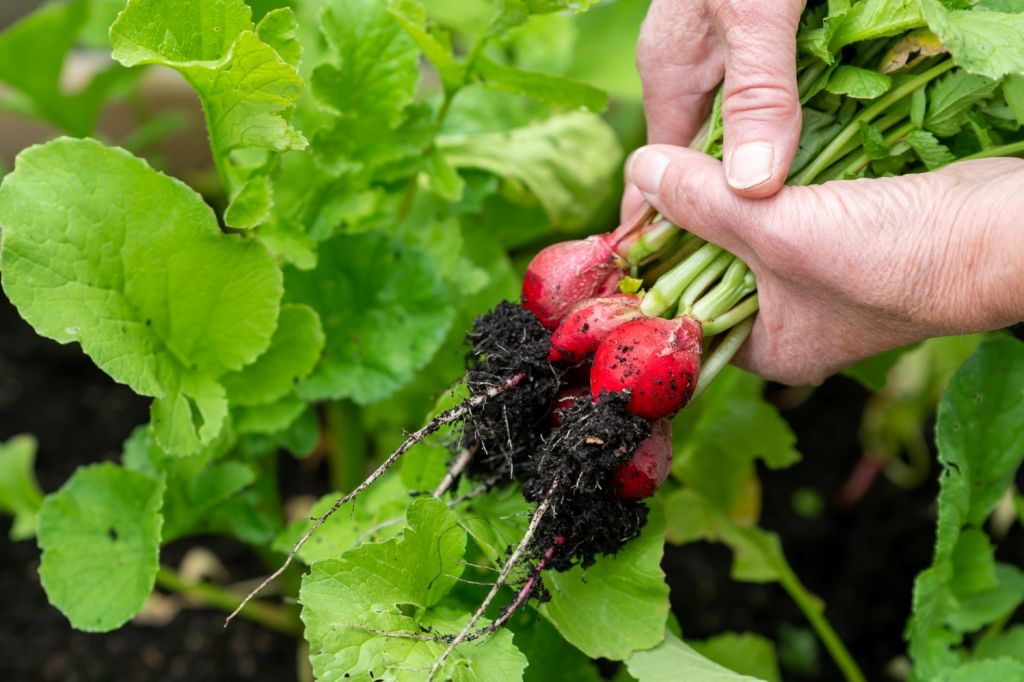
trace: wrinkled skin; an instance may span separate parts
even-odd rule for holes
[[[640,500],[651,496],[658,490],[668,477],[673,452],[671,422],[665,418],[652,424],[652,435],[641,443],[632,458],[617,469],[613,478],[613,488],[618,499],[625,500]]]
[[[656,145],[633,157],[629,172],[650,201],[667,217],[741,257],[756,275],[761,310],[749,340],[736,358],[737,364],[770,379],[789,384],[815,384],[859,359],[928,338],[996,329],[1024,320],[1024,232],[1020,228],[1020,216],[1024,210],[1024,161],[1017,159],[988,159],[957,163],[933,172],[889,178],[836,181],[810,186],[788,186],[769,199],[751,200],[736,196],[723,180],[720,162],[687,149]]]
[[[591,372],[591,395],[596,400],[604,390],[610,393],[629,391],[631,395],[626,407],[628,412],[652,421],[671,416],[688,403],[696,384],[700,370],[702,333],[700,324],[692,318],[684,317],[678,319],[644,318],[625,323],[612,331],[598,347]]]
[[[643,316],[639,309],[640,297],[634,294],[618,294],[612,296],[590,299],[579,304],[565,317],[553,333],[549,358],[551,362],[571,364],[579,363],[592,355],[602,340],[613,330],[622,324]]]
[[[590,298],[606,296],[616,292],[618,283],[624,274],[614,254],[610,240],[607,235],[595,235],[586,239],[563,242],[546,247],[534,257],[527,269],[522,285],[522,304],[539,318],[545,328],[553,330],[566,315],[578,304]]]

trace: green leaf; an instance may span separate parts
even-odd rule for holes
[[[748,633],[725,633],[703,641],[689,641],[690,646],[698,653],[713,662],[723,666],[737,673],[770,682],[782,682],[774,645],[771,641],[759,635]]]
[[[887,384],[889,375],[892,369],[907,352],[915,346],[908,346],[887,351],[880,354],[860,361],[843,370],[842,374],[859,382],[868,389],[875,392],[882,390]]]
[[[912,616],[907,631],[916,676],[928,680],[953,667],[961,657],[952,649],[962,640],[964,630],[970,631],[1016,605],[1022,597],[1019,570],[992,565],[991,547],[979,538],[980,527],[1012,481],[1024,455],[1024,434],[1018,426],[1024,418],[1024,344],[1009,337],[995,337],[984,341],[954,376],[940,404],[936,437],[943,470],[940,480],[939,515],[935,554],[932,565],[919,575],[915,584]]]
[[[253,434],[274,435],[287,429],[297,420],[307,407],[307,402],[293,394],[288,394],[273,402],[256,405],[235,407],[232,411],[232,416],[235,428],[239,434]]]
[[[892,84],[892,80],[890,76],[871,70],[848,65],[840,65],[833,72],[826,86],[828,92],[839,95],[846,95],[855,99],[875,99],[889,90]]]
[[[992,95],[998,87],[999,83],[982,76],[973,75],[963,70],[958,70],[947,74],[928,88],[928,107],[924,122],[925,128],[941,136],[950,136],[958,132],[965,122],[968,111],[976,104]]]
[[[567,679],[576,682],[601,682],[605,679],[600,673],[596,664],[585,655],[566,641],[550,623],[531,610],[524,609],[514,616],[508,625],[514,632],[514,641],[517,647],[526,657],[529,663],[522,682],[562,682]]]
[[[286,275],[287,301],[308,304],[319,312],[326,336],[325,354],[314,372],[298,386],[299,395],[309,400],[348,397],[362,405],[387,398],[409,381],[430,359],[440,346],[452,321],[454,312],[431,262],[419,252],[377,233],[341,235],[321,244],[317,269],[309,271],[289,269]]]
[[[216,164],[232,200],[224,217],[231,227],[252,228],[264,221],[270,206],[269,187],[264,183],[270,162],[251,167],[235,167],[231,152],[247,149],[259,149],[274,152],[306,148],[306,138],[287,121],[304,85],[296,69],[254,31],[248,6],[241,0],[130,0],[110,30],[113,57],[124,65],[159,64],[178,70],[196,90],[205,111],[210,142]],[[287,37],[291,25],[290,10],[266,16],[259,32],[284,50],[288,59],[296,59],[297,45]]]
[[[888,36],[893,36],[924,24],[918,0],[860,0],[843,13],[831,32],[830,47],[833,53],[852,43]]]
[[[251,364],[239,371],[226,375],[222,382],[232,405],[260,405],[274,402],[290,393],[296,384],[310,374],[319,359],[325,340],[319,317],[314,309],[304,305],[286,304],[281,307],[276,330],[273,335],[268,349]]]
[[[864,154],[870,159],[875,160],[887,158],[890,154],[889,148],[885,141],[884,137],[878,129],[862,121],[859,124],[861,136],[861,144]]]
[[[163,482],[162,514],[163,518],[162,543],[168,543],[180,537],[206,529],[207,518],[214,509],[232,498],[255,481],[257,471],[245,462],[225,459],[235,444],[234,436],[226,432],[212,444],[204,448],[198,455],[182,458],[167,453],[156,444],[149,427],[138,427],[124,444],[123,462],[126,469],[138,472]]]
[[[11,541],[23,540],[32,537],[36,531],[37,516],[43,500],[43,495],[35,478],[34,469],[37,441],[30,435],[20,435],[0,444],[0,511],[11,514],[14,518],[10,534]]]
[[[1008,658],[994,659],[967,663],[948,671],[935,678],[939,682],[1024,682],[1024,663]]]
[[[663,642],[653,649],[635,652],[625,663],[629,672],[638,682],[676,682],[680,680],[691,680],[703,682],[762,682],[757,678],[735,672],[706,658],[676,636],[668,633]]]
[[[907,134],[905,138],[916,154],[930,171],[952,163],[956,160],[956,156],[950,151],[948,147],[940,143],[933,134],[926,131],[916,130]]]
[[[9,28],[0,35],[0,81],[13,88],[17,98],[12,101],[18,110],[52,123],[72,135],[84,136],[91,133],[101,110],[110,98],[139,75],[117,64],[96,73],[88,83],[74,93],[64,93],[61,81],[65,62],[97,7],[85,0],[73,0],[69,2],[47,4]]]
[[[219,434],[228,411],[221,376],[251,363],[268,348],[278,315],[282,286],[280,271],[260,243],[220,232],[215,216],[199,195],[182,183],[157,172],[123,150],[106,147],[93,140],[61,139],[23,151],[0,189],[0,222],[3,226],[1,260],[4,290],[21,315],[42,335],[62,343],[77,342],[102,370],[139,393],[156,399],[151,409],[156,439],[165,450],[177,454],[193,454]]]
[[[377,542],[389,539],[404,530],[405,514],[411,497],[397,476],[384,476],[360,496],[357,503],[342,508],[326,521],[300,550],[296,557],[308,564],[334,558],[354,547],[365,542]],[[308,518],[290,523],[274,540],[273,549],[284,553],[288,552],[313,523]],[[326,512],[343,493],[332,493],[322,496],[312,508],[307,516],[316,517]]]
[[[1003,81],[1003,91],[1006,101],[1014,116],[1018,124],[1024,125],[1024,76],[1012,74],[1005,77]]]
[[[1014,12],[989,11],[980,7],[969,10],[948,8],[941,0],[919,0],[923,14],[929,26],[941,39],[958,64],[966,71],[993,79],[998,79],[1008,74],[1024,74],[1024,13]]]
[[[437,605],[456,584],[462,573],[467,534],[458,526],[457,518],[441,500],[425,498],[413,502],[408,509],[407,527],[402,537],[349,550],[340,557],[317,562],[303,579],[299,597],[311,653],[310,658],[316,678],[325,682],[367,676],[399,681],[421,680],[447,644],[377,634],[390,633],[458,632],[467,619]],[[458,649],[447,661],[438,677],[458,682],[519,680],[527,662],[512,643],[512,634],[504,629],[492,637],[475,640]]]
[[[297,70],[298,68],[302,52],[301,45],[296,35],[298,28],[296,17],[290,8],[277,8],[267,13],[259,22],[255,30],[259,38],[265,43],[271,46],[284,61]]]
[[[565,572],[551,572],[543,574],[543,582],[551,594],[551,601],[541,606],[541,612],[567,640],[590,657],[624,661],[635,652],[655,646],[663,639],[666,620],[669,611],[668,590],[660,564],[663,551],[665,527],[664,518],[659,510],[652,509],[649,519],[640,536],[629,543],[615,555],[602,557],[590,568],[577,567]]]
[[[443,150],[449,163],[458,168],[475,168],[490,172],[519,188],[527,190],[543,207],[553,224],[562,228],[573,228],[585,225],[594,208],[610,192],[610,180],[621,158],[621,151],[613,131],[598,116],[582,113],[572,113],[552,117],[539,123],[502,132],[442,136],[437,139],[438,147]]]
[[[545,101],[558,107],[570,109],[581,109],[600,114],[607,108],[608,100],[607,94],[595,87],[568,78],[542,73],[522,70],[514,67],[501,64],[483,55],[476,63],[476,73],[486,88],[501,92],[506,92]]]
[[[1003,657],[1012,658],[1024,664],[1024,625],[1016,625],[996,635],[982,637],[972,653],[972,660],[996,659]]]
[[[322,15],[322,31],[337,58],[334,62],[321,64],[313,71],[311,82],[314,94],[333,116],[330,124],[316,135],[315,150],[323,164],[336,172],[361,170],[365,164],[372,166],[395,158],[403,152],[396,145],[393,133],[404,120],[406,109],[413,101],[419,77],[417,46],[389,10],[387,0],[329,0]]]
[[[465,69],[454,57],[449,40],[442,34],[436,35],[427,26],[426,12],[422,5],[415,0],[401,0],[390,5],[388,10],[438,72],[443,84],[448,91],[454,91],[463,84],[465,77]]]
[[[104,632],[117,628],[139,611],[154,585],[160,542],[162,485],[146,476],[104,463],[79,468],[62,488],[45,499],[39,517],[38,540],[42,553],[39,574],[48,598],[68,619],[75,628],[91,632]]]
[[[715,501],[724,509],[730,509],[740,503],[753,473],[755,459],[760,458],[771,468],[786,468],[801,458],[795,448],[796,437],[776,409],[762,398],[764,382],[755,375],[729,367],[697,400],[675,418],[673,425],[676,451],[673,457],[673,475]]]

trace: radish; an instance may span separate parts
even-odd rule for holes
[[[688,402],[696,385],[700,369],[702,332],[700,322],[685,316],[671,320],[659,318],[644,318],[625,323],[612,331],[599,346],[595,354],[591,377],[591,393],[595,400],[604,392],[612,393],[630,391],[626,411],[653,421],[673,415]]]
[[[634,294],[618,294],[607,297],[591,299],[576,306],[562,321],[552,335],[551,346],[548,358],[551,362],[579,363],[594,353],[602,340],[613,330],[624,323],[643,316],[639,309],[640,297]]]
[[[597,235],[586,239],[563,242],[551,245],[539,252],[530,263],[524,277],[522,289],[522,305],[535,314],[546,329],[554,329],[565,316],[579,303],[594,297],[606,296],[616,292],[618,283],[623,275],[621,261],[615,255],[610,235]]]
[[[618,467],[613,476],[613,488],[618,499],[634,501],[650,497],[667,480],[673,451],[670,421],[661,419],[651,425],[652,435],[640,444],[631,459]]]

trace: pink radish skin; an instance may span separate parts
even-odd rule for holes
[[[625,323],[610,332],[597,349],[591,374],[591,394],[596,401],[602,391],[613,392],[630,391],[631,395],[626,407],[627,411],[652,421],[672,416],[688,402],[696,385],[700,368],[702,330],[700,323],[688,316],[670,320],[649,317]]]
[[[662,419],[652,423],[652,435],[641,443],[631,459],[618,467],[613,476],[613,488],[618,499],[623,500],[640,500],[651,496],[666,480],[669,472],[673,450],[672,446],[671,425],[668,419]]]
[[[643,317],[639,309],[640,297],[634,294],[618,294],[612,296],[588,300],[576,306],[562,321],[553,333],[549,358],[551,362],[573,364],[581,362],[593,354],[602,340],[613,330],[626,322]]]
[[[623,272],[613,251],[610,235],[596,235],[583,240],[575,240],[554,244],[540,251],[531,262],[524,277],[522,289],[522,304],[538,317],[544,327],[553,330],[559,323],[577,304],[588,299],[615,293]]]

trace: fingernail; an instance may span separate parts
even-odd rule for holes
[[[774,161],[774,147],[768,142],[750,142],[738,146],[732,153],[727,171],[727,179],[730,185],[737,189],[749,189],[757,186],[771,179]]]
[[[631,155],[628,167],[628,174],[631,180],[643,194],[657,194],[665,171],[669,163],[668,157],[654,150],[647,148],[640,148]]]

